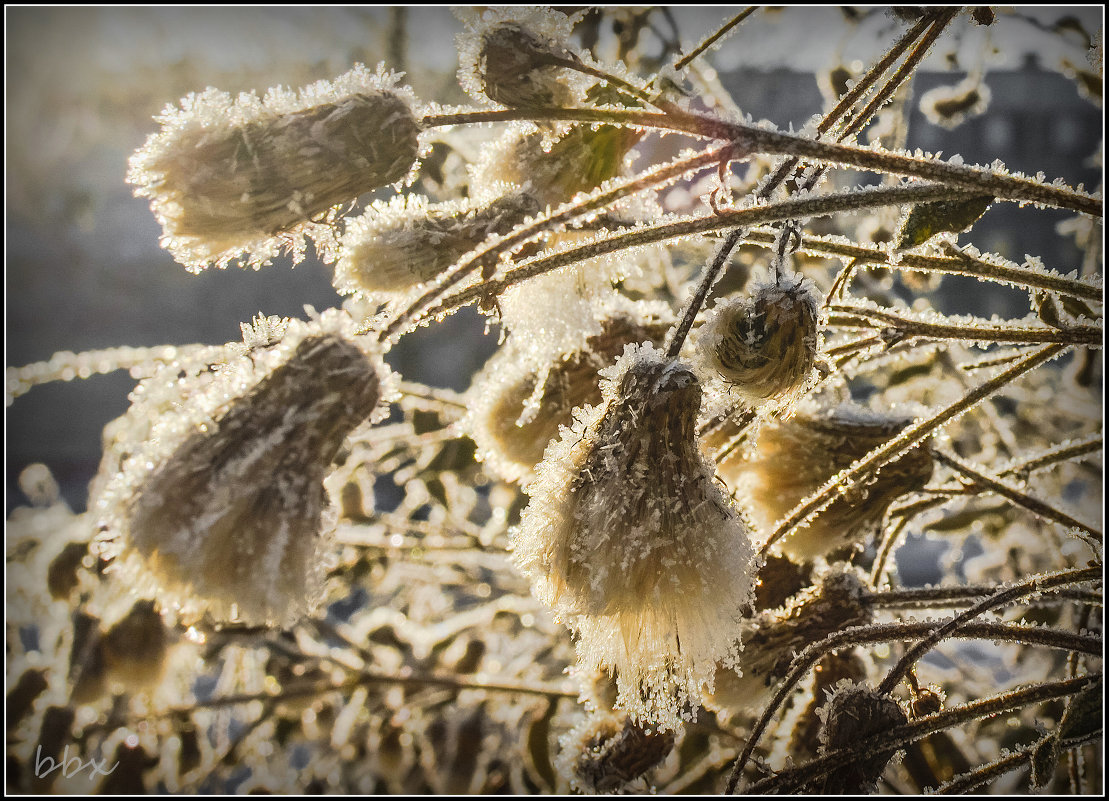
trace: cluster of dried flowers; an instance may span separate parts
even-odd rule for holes
[[[1101,337],[1101,276],[1067,274],[955,244],[993,202],[1012,201],[1065,209],[1096,264],[1101,199],[1060,183],[896,149],[907,79],[944,31],[995,21],[981,9],[903,9],[887,19],[892,46],[868,71],[825,76],[838,102],[798,135],[743,119],[695,52],[652,72],[636,43],[650,31],[651,12],[520,8],[465,14],[458,81],[477,106],[451,110],[420,101],[397,74],[357,66],[333,81],[236,97],[211,89],[168,108],[127,175],[163,226],[163,246],[191,271],[238,262],[257,269],[284,251],[301,260],[310,241],[349,303],[302,321],[259,316],[228,346],[149,352],[128,413],[109,427],[88,514],[72,515],[40,471],[24,476],[33,507],[10,520],[9,559],[26,571],[10,599],[15,621],[40,621],[33,638],[9,635],[9,763],[21,765],[12,787],[63,790],[69,785],[25,767],[70,746],[120,762],[101,791],[224,789],[230,764],[249,768],[235,789],[391,792],[717,790],[840,792],[971,788],[1030,769],[1033,787],[1095,789],[1101,605],[1099,418],[1091,389]],[[502,324],[502,347],[461,396],[394,376],[381,357],[399,337],[474,301]],[[928,280],[947,272],[1028,289],[1039,319],[956,318],[928,307]],[[966,557],[940,588],[899,588],[892,554],[908,534],[928,527]],[[989,90],[964,83],[921,100],[944,126],[987,109]],[[849,166],[888,176],[882,188],[837,190],[830,169]],[[876,246],[862,234],[886,208],[906,207],[896,239]],[[11,397],[58,372],[57,365],[8,371]],[[420,159],[438,150],[457,175],[424,178]],[[616,30],[620,61],[579,44]],[[85,374],[132,365],[135,353],[101,354]],[[995,667],[974,664],[966,640],[994,642]],[[875,118],[891,138],[870,147],[850,143]],[[670,159],[655,155],[659,130],[690,146]],[[940,644],[956,671],[920,659]],[[750,163],[743,181],[725,167],[736,160]]]

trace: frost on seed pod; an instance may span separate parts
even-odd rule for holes
[[[744,525],[698,449],[695,430],[702,389],[691,370],[647,344],[630,347],[606,375],[601,406],[581,410],[573,426],[549,448],[528,491],[530,502],[513,534],[514,561],[533,581],[533,591],[576,633],[578,660],[584,670],[605,668],[617,678],[617,706],[635,721],[668,729],[695,710],[712,685],[717,663],[732,664],[737,656],[741,610],[751,602],[753,550]]]
[[[852,568],[841,566],[830,570],[817,585],[801,592],[780,609],[766,611],[745,621],[742,636],[744,647],[739,659],[742,675],[727,668],[717,672],[715,693],[705,703],[708,708],[733,714],[745,711],[757,713],[764,706],[779,680],[786,675],[795,656],[808,646],[847,627],[871,622],[872,614],[864,599],[864,586]]]
[[[567,17],[560,12],[548,9],[506,8],[486,10],[480,18],[468,20],[467,30],[458,36],[460,85],[476,100],[486,98],[503,105],[517,108],[560,107],[573,104],[579,95],[581,81],[570,67],[579,61],[568,45],[572,28]]]
[[[824,725],[820,734],[822,754],[859,745],[862,741],[870,739],[907,722],[907,718],[895,700],[886,695],[882,695],[867,686],[845,682],[830,694],[827,704],[821,709]],[[876,750],[871,753],[845,761],[843,766],[803,788],[801,792],[820,794],[865,794],[874,790],[877,781],[894,755],[894,750]]]
[[[125,419],[144,439],[122,436],[116,454],[106,454],[103,465],[113,472],[91,504],[100,522],[102,553],[132,575],[138,589],[155,591],[161,604],[174,603],[187,619],[208,612],[218,619],[238,619],[251,624],[286,624],[310,609],[320,573],[320,555],[328,503],[322,480],[346,435],[378,409],[387,372],[376,353],[368,352],[350,336],[350,320],[331,312],[312,323],[289,322],[278,343],[238,349],[211,373],[177,381],[177,365],[143,382],[133,395],[133,405]]]
[[[762,426],[754,449],[741,460],[721,465],[721,475],[744,501],[753,523],[766,535],[801,501],[842,470],[897,435],[912,421],[908,418],[884,416],[847,403],[829,411],[807,407],[789,419]],[[855,485],[834,500],[806,525],[795,529],[777,542],[783,553],[797,561],[806,561],[863,543],[874,534],[890,504],[901,495],[921,489],[931,477],[933,462],[926,446],[919,445],[880,469],[877,476]]]
[[[819,344],[820,298],[812,282],[798,274],[783,272],[774,275],[767,281],[757,283],[750,296],[736,300],[718,302],[697,334],[697,346],[702,362],[726,381],[728,385],[748,401],[757,403],[770,399],[787,400],[799,394],[807,386],[815,366]]]
[[[646,773],[664,760],[674,747],[673,732],[646,729],[618,713],[598,711],[561,738],[559,756],[556,763],[560,772],[569,782],[571,791],[586,793],[618,793],[623,794],[645,792],[648,788],[643,778]]]
[[[668,319],[657,314],[650,304],[629,304],[612,309],[600,318],[600,332],[587,338],[581,347],[558,357],[554,363],[533,364],[512,336],[475,379],[467,400],[470,411],[463,425],[477,444],[484,462],[505,480],[529,482],[549,443],[558,437],[560,426],[571,426],[573,409],[589,404],[598,404],[602,398],[598,372],[613,364],[623,352],[626,345],[647,342],[661,343],[668,327]]]
[[[978,76],[973,75],[953,86],[941,86],[928,91],[921,97],[920,104],[921,111],[931,123],[949,129],[954,129],[970,118],[984,114],[992,97],[989,88]]]
[[[331,209],[366,192],[403,180],[418,158],[420,129],[410,89],[396,85],[396,77],[357,66],[334,81],[315,83],[298,93],[272,88],[262,100],[251,92],[234,97],[213,88],[182,99],[180,108],[170,105],[158,119],[162,126],[132,157],[127,178],[138,196],[150,198],[152,210],[163,227],[162,245],[181,263],[196,273],[211,264],[222,267],[237,259],[257,268],[288,247],[298,262],[303,256],[305,235],[313,237],[325,257],[332,258]]]
[[[365,214],[348,221],[335,271],[335,287],[345,293],[392,293],[403,292],[433,279],[490,236],[505,234],[527,217],[534,215],[541,209],[536,200],[526,193],[518,192],[498,198],[482,206],[471,201],[455,201],[433,204],[418,196],[399,196],[386,203],[374,203]]]

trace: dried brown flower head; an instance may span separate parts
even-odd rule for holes
[[[912,421],[908,418],[883,416],[853,405],[843,405],[829,411],[806,409],[788,419],[761,426],[756,444],[744,459],[722,464],[721,475],[733,486],[757,527],[767,534],[803,499],[823,485],[831,477],[899,433]],[[922,488],[932,474],[933,462],[926,446],[918,446],[886,466],[868,483],[860,483],[838,497],[805,526],[794,530],[778,543],[782,551],[796,561],[805,561],[863,543],[877,528],[890,504],[899,496]]]
[[[770,399],[789,399],[800,393],[809,382],[816,362],[819,343],[820,298],[812,282],[798,274],[775,270],[769,280],[757,283],[748,297],[717,303],[696,336],[701,360],[719,375],[748,402],[757,403]]]
[[[382,398],[385,370],[378,357],[350,338],[337,314],[311,324],[291,323],[281,341],[268,349],[257,348],[223,367],[218,377],[189,399],[193,411],[168,416],[152,431],[149,445],[132,445],[92,506],[100,516],[106,555],[119,558],[127,569],[135,569],[138,583],[152,585],[162,602],[172,601],[190,618],[206,610],[220,618],[237,618],[253,624],[288,622],[310,608],[320,567],[319,556],[327,499],[322,479],[348,432],[372,416]],[[145,387],[154,394],[172,395],[174,387],[153,379]],[[141,416],[151,410],[141,394],[129,415]]]
[[[558,760],[558,766],[569,781],[572,790],[585,793],[621,793],[640,792],[647,789],[642,777],[666,758],[673,748],[675,739],[672,732],[646,729],[620,714],[598,710],[560,740],[561,751]]]
[[[432,204],[417,196],[399,196],[387,203],[374,203],[365,214],[349,220],[342,241],[341,256],[336,265],[335,284],[341,292],[390,293],[403,292],[433,279],[490,236],[505,234],[522,221],[540,210],[539,203],[527,193],[519,192],[500,197],[486,204],[478,204],[471,201],[457,201]]]
[[[868,687],[846,682],[830,694],[827,704],[821,710],[824,720],[824,726],[820,734],[822,754],[856,745],[863,740],[907,722],[907,718],[895,700]],[[873,791],[879,777],[895,753],[891,750],[875,752],[851,761],[805,788],[805,792],[835,794],[861,794]]]
[[[576,633],[579,662],[586,669],[604,667],[617,675],[618,706],[633,719],[670,729],[697,707],[712,682],[717,662],[734,662],[738,644],[740,612],[751,599],[753,551],[744,526],[697,447],[695,428],[701,400],[701,388],[691,370],[648,345],[630,347],[608,373],[601,406],[584,411],[559,442],[551,445],[529,489],[530,502],[513,537],[516,562],[532,580],[535,593]]]
[[[330,228],[320,220],[329,210],[364,193],[402,180],[418,159],[420,129],[410,91],[397,85],[394,75],[374,74],[359,65],[331,83],[321,82],[295,93],[272,89],[263,99],[245,93],[236,98],[214,89],[182,99],[180,108],[170,105],[158,119],[162,126],[131,159],[128,179],[138,196],[146,197],[163,228],[162,245],[194,273],[212,264],[222,267],[239,258],[257,269],[285,247],[292,247],[298,260],[303,255],[305,233],[317,237],[317,248],[330,253]]]

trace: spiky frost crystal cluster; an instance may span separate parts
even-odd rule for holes
[[[531,500],[513,537],[514,561],[531,577],[537,596],[567,623],[575,633],[581,664],[609,669],[618,679],[618,706],[636,719],[670,728],[698,705],[706,688],[711,689],[717,662],[735,662],[740,615],[751,599],[753,551],[745,527],[697,447],[695,425],[701,402],[700,384],[691,370],[648,345],[630,346],[607,374],[602,405],[585,409],[557,443],[551,444],[528,492]]]

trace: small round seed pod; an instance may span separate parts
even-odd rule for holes
[[[162,246],[191,271],[198,272],[211,264],[222,267],[237,259],[257,268],[289,246],[298,262],[303,256],[305,235],[313,236],[329,258],[331,229],[317,219],[337,206],[367,192],[402,180],[418,159],[420,128],[411,91],[397,85],[395,76],[371,73],[359,65],[331,83],[319,82],[297,93],[274,89],[261,100],[253,93],[232,96],[214,89],[186,97],[179,108],[170,105],[158,119],[162,126],[131,158],[127,181],[135,186],[135,195],[150,199],[153,212],[163,227]]]
[[[471,412],[462,425],[477,444],[483,461],[505,480],[529,482],[549,443],[558,437],[560,426],[571,426],[573,409],[602,400],[599,372],[613,364],[628,345],[646,342],[662,343],[670,321],[642,303],[611,309],[600,321],[600,332],[587,338],[582,347],[560,357],[552,364],[534,365],[512,340],[492,359],[475,379],[467,400]]]
[[[821,487],[831,477],[899,433],[912,421],[908,418],[883,416],[853,405],[843,405],[830,411],[804,410],[789,419],[761,426],[756,445],[743,459],[721,464],[721,476],[735,489],[758,529],[768,535],[801,500]],[[807,524],[777,542],[783,553],[796,561],[806,561],[863,543],[876,532],[889,505],[901,495],[921,489],[932,475],[933,463],[927,448],[921,444],[887,465],[868,483],[856,485],[838,497]]]
[[[820,734],[822,754],[857,745],[862,741],[907,722],[907,718],[895,700],[866,686],[846,682],[831,694],[826,705],[822,709],[824,724]],[[829,794],[865,794],[873,791],[879,777],[895,754],[895,750],[881,751],[853,760],[805,788],[801,792]]]
[[[530,502],[512,536],[515,562],[532,580],[534,593],[576,632],[578,659],[584,669],[606,668],[617,677],[617,707],[639,722],[672,730],[700,704],[707,685],[710,692],[717,662],[733,663],[738,649],[740,611],[751,602],[753,550],[743,523],[698,450],[695,425],[702,397],[694,372],[648,345],[630,347],[606,375],[602,405],[581,411],[573,427],[549,448],[528,491]]]
[[[787,400],[803,392],[812,375],[819,347],[820,297],[812,282],[798,274],[777,271],[771,280],[757,283],[749,297],[717,303],[697,334],[697,346],[702,362],[721,377],[746,400],[754,404],[770,399]]]
[[[476,100],[488,99],[506,106],[517,108],[557,107],[573,105],[580,93],[579,84],[583,83],[570,68],[579,60],[568,46],[571,28],[568,18],[560,12],[547,9],[508,8],[487,10],[479,19],[469,21],[466,31],[458,36],[460,85]]]
[[[643,777],[646,773],[664,760],[673,748],[675,738],[672,732],[646,729],[620,714],[600,711],[589,716],[586,720],[560,739],[561,750],[556,764],[560,772],[569,782],[571,791],[586,793],[617,793],[640,792],[647,790]]]
[[[800,593],[779,609],[767,611],[745,621],[742,636],[744,647],[738,663],[742,670],[741,676],[731,669],[722,669],[717,673],[715,691],[705,704],[710,708],[734,714],[745,711],[757,714],[769,699],[778,682],[788,671],[794,657],[808,646],[846,627],[868,623],[872,618],[872,612],[865,602],[863,584],[852,568],[844,567],[830,570],[818,585]]]
[[[281,340],[269,348],[255,348],[231,360],[194,393],[159,374],[143,384],[127,417],[150,439],[142,444],[123,439],[121,458],[105,456],[105,464],[119,466],[92,505],[100,520],[102,552],[133,574],[136,583],[156,591],[161,602],[175,604],[187,619],[207,611],[219,619],[238,619],[251,624],[286,624],[310,609],[317,586],[327,498],[322,479],[347,434],[378,410],[387,373],[378,356],[350,337],[351,321],[332,313],[311,324],[289,323]],[[190,398],[175,414],[173,396]],[[152,413],[161,415],[153,425],[140,422]]]
[[[404,292],[433,279],[490,236],[505,234],[527,217],[534,215],[540,210],[539,202],[526,193],[519,192],[501,197],[483,206],[465,200],[432,204],[420,197],[400,196],[386,203],[374,203],[365,214],[349,220],[341,244],[341,254],[336,266],[334,284],[343,293],[363,292],[372,294]]]

